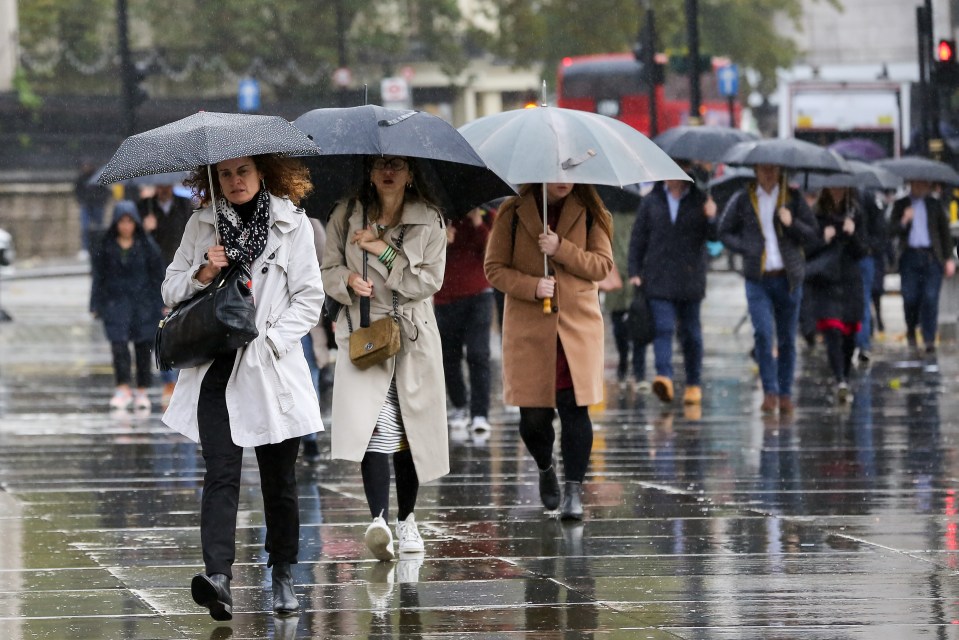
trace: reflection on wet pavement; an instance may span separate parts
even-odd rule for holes
[[[877,346],[872,367],[858,372],[851,404],[835,403],[822,352],[802,353],[795,418],[763,417],[746,333],[731,332],[741,310],[739,282],[713,279],[703,318],[706,331],[705,392],[701,413],[662,405],[654,397],[609,384],[607,401],[592,409],[596,427],[584,522],[570,524],[546,517],[539,502],[535,469],[517,436],[517,416],[496,405],[491,439],[477,445],[468,438],[452,444],[452,474],[421,489],[417,515],[427,546],[427,557],[386,564],[371,561],[361,539],[368,516],[357,464],[329,460],[328,449],[317,467],[300,466],[301,560],[293,569],[303,609],[299,617],[275,618],[270,611],[259,481],[251,450],[244,467],[234,585],[234,621],[215,623],[189,598],[189,578],[202,567],[197,520],[202,467],[197,448],[161,425],[158,415],[111,415],[104,410],[111,391],[108,347],[74,309],[84,303],[65,294],[62,312],[31,307],[32,294],[18,298],[4,288],[3,300],[18,322],[0,326],[0,626],[0,638],[417,638],[959,638],[959,522],[957,496],[957,379],[954,346],[940,348],[938,361],[915,359],[892,337]],[[85,340],[81,345],[60,338],[71,331]]]

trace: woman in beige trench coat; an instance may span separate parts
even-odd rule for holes
[[[364,489],[373,519],[366,532],[365,541],[374,556],[383,561],[394,558],[393,537],[388,526],[390,459],[392,455],[398,504],[396,531],[400,554],[425,552],[413,515],[419,483],[431,481],[450,472],[441,343],[431,297],[441,287],[445,270],[446,232],[441,213],[420,194],[413,159],[377,156],[366,159],[367,177],[357,197],[339,202],[330,215],[321,273],[328,296],[345,305],[334,319],[338,352],[333,385],[332,457],[361,462]],[[350,327],[345,314],[349,314],[353,327],[359,327],[359,299],[369,297],[371,322],[392,312],[394,291],[400,316],[401,348],[397,355],[362,371],[349,360]],[[364,257],[367,262],[367,279],[362,278]]]
[[[519,196],[504,203],[492,228],[484,268],[491,284],[506,294],[503,325],[503,371],[504,403],[520,407],[520,434],[540,470],[540,493],[544,506],[551,511],[560,507],[560,489],[553,458],[554,434],[552,422],[557,410],[561,421],[561,451],[564,465],[565,489],[561,516],[566,519],[582,519],[582,487],[592,446],[592,427],[587,407],[603,399],[604,327],[597,285],[612,270],[611,218],[592,186],[555,183],[547,185],[547,214],[549,232],[543,234],[542,185],[522,185]],[[556,313],[543,314],[543,298],[552,298]],[[544,277],[543,255],[548,255],[551,278]]]

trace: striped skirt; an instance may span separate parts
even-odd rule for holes
[[[399,404],[395,378],[391,383],[385,400],[377,419],[375,428],[368,445],[367,452],[390,454],[409,449],[409,445],[406,435]]]

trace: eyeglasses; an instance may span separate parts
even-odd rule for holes
[[[404,159],[396,157],[390,159],[382,158],[377,158],[372,161],[372,170],[381,170],[390,169],[394,171],[401,171],[408,168],[408,162]]]

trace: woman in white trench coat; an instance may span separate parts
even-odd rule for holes
[[[311,226],[296,203],[312,189],[306,168],[296,160],[268,155],[227,160],[214,165],[216,208],[211,205],[206,166],[192,175],[191,185],[204,206],[190,218],[161,290],[165,305],[174,307],[211,283],[221,270],[237,260],[250,266],[259,336],[246,347],[216,358],[212,363],[182,370],[168,409],[163,418],[166,424],[200,444],[206,468],[201,505],[201,539],[205,571],[192,579],[191,592],[197,604],[207,607],[215,620],[229,620],[232,616],[232,598],[230,593],[243,447],[255,447],[263,494],[268,567],[272,567],[273,611],[287,615],[299,609],[289,565],[298,561],[299,523],[295,468],[300,436],[323,429],[318,402],[299,340],[318,321],[324,297]]]
[[[375,557],[385,561],[394,559],[393,538],[389,525],[390,455],[393,462],[397,495],[396,537],[401,554],[422,554],[425,548],[413,515],[419,483],[431,481],[449,472],[448,440],[441,344],[431,297],[441,287],[445,269],[446,233],[442,214],[423,195],[418,185],[414,160],[401,157],[367,157],[364,183],[355,197],[338,203],[329,218],[322,270],[324,287],[330,297],[345,305],[334,319],[338,356],[334,375],[332,457],[360,462],[364,487],[373,520],[366,531],[365,542]],[[392,312],[394,291],[401,320],[401,351],[395,356],[362,371],[349,360],[349,314],[354,328],[359,326],[359,299],[369,297],[371,322]],[[367,280],[363,278],[363,259],[367,260]]]

